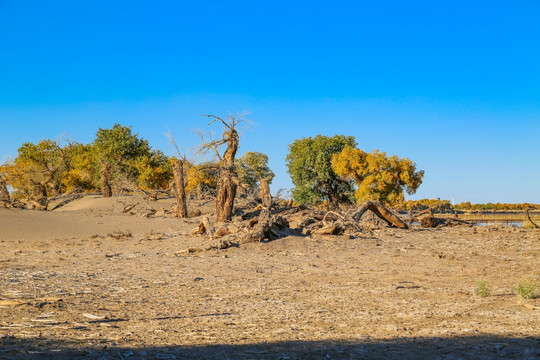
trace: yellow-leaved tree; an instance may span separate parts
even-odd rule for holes
[[[218,163],[212,161],[195,165],[193,163],[186,161],[185,163],[186,171],[186,192],[190,197],[200,199],[204,198],[207,195],[215,196],[217,190],[218,172]]]
[[[371,153],[365,152],[357,148],[347,146],[339,153],[334,155],[332,159],[332,167],[336,174],[342,178],[348,180],[353,180],[358,188],[355,193],[355,198],[359,202],[366,200],[375,200],[387,205],[394,206],[403,202],[405,190],[409,195],[414,194],[422,182],[424,171],[422,170],[417,171],[415,163],[407,158],[400,158],[395,155],[388,157],[386,153],[375,150]]]

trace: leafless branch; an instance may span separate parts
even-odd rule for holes
[[[166,133],[165,134],[165,135],[168,139],[170,144],[174,147],[180,159],[184,160],[185,162],[186,158],[186,155],[182,153],[181,152],[176,142],[174,137],[171,133],[170,131]]]
[[[210,132],[209,135],[208,135],[210,139],[206,139],[204,134],[200,131],[198,131],[198,133],[201,139],[201,145],[199,145],[197,150],[196,153],[199,154],[205,154],[209,151],[212,150],[220,162],[222,159],[221,155],[219,152],[219,147],[224,144],[226,143],[226,139],[212,140],[212,135]]]

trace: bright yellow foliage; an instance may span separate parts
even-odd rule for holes
[[[62,184],[67,192],[74,190],[91,191],[98,190],[97,181],[95,174],[99,171],[97,165],[97,153],[92,145],[77,144],[73,148],[68,168],[62,176]]]
[[[342,178],[348,180],[353,180],[358,187],[355,193],[355,196],[358,202],[366,200],[376,200],[389,205],[396,205],[404,202],[404,190],[409,194],[415,193],[417,189],[422,182],[424,171],[416,171],[416,164],[407,158],[399,158],[395,155],[388,157],[385,152],[375,150],[371,153],[367,153],[359,149],[347,146],[339,153],[334,155],[332,159],[332,167],[336,174]]]
[[[211,191],[217,188],[218,175],[217,168],[217,164],[213,163],[206,163],[195,165],[186,161],[185,164],[185,176],[187,180],[186,185],[186,193],[199,196],[204,191]]]

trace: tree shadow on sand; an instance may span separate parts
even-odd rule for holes
[[[118,346],[106,340],[89,345],[76,340],[37,338],[31,339],[21,339],[13,337],[0,338],[0,359],[217,359],[271,359],[275,360],[296,359],[538,359],[540,355],[540,337],[514,338],[491,336],[471,336],[467,337],[439,338],[399,338],[384,340],[341,341],[286,341],[237,345],[218,344],[214,345],[137,347],[135,343],[131,346]]]

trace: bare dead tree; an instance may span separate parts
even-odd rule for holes
[[[176,212],[176,217],[181,218],[189,218],[187,206],[186,191],[186,184],[184,168],[185,156],[181,153],[173,136],[169,133],[166,133],[167,136],[171,145],[175,148],[180,159],[176,161],[173,165],[173,170],[174,180],[176,191],[176,199],[177,203]]]
[[[173,164],[173,169],[176,187],[176,196],[177,204],[176,213],[176,217],[181,218],[187,218],[188,216],[185,188],[184,173],[183,168],[184,164],[184,160],[178,160]]]
[[[223,127],[223,131],[222,138],[220,139],[207,142],[201,133],[202,143],[200,150],[204,152],[212,150],[216,155],[220,162],[220,172],[217,186],[216,209],[216,222],[227,222],[232,220],[234,204],[238,183],[238,177],[234,162],[239,143],[238,125],[243,122],[248,120],[243,118],[243,114],[238,115],[229,115],[226,120],[215,115],[202,115],[212,119],[208,126],[216,122],[221,123]],[[221,156],[219,149],[226,144],[226,149]]]

